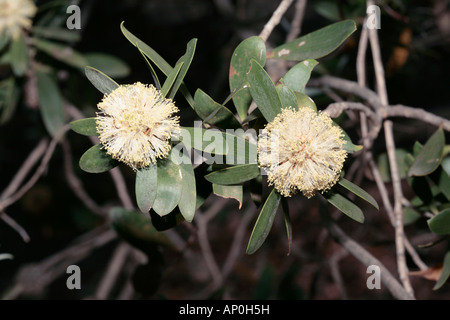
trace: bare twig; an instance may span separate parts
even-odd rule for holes
[[[30,237],[24,228],[8,215],[6,212],[2,211],[0,213],[0,218],[6,223],[13,229],[22,237],[23,241],[27,243],[30,241]]]
[[[291,4],[292,4],[293,0],[282,0],[280,4],[274,12],[270,19],[269,20],[265,25],[263,29],[259,35],[264,41],[268,41],[267,40],[275,27],[280,23],[282,17]]]
[[[413,289],[408,274],[408,268],[406,262],[404,240],[405,237],[403,225],[403,214],[402,207],[403,193],[397,164],[393,131],[393,123],[388,119],[384,124],[385,139],[389,162],[392,182],[394,191],[394,207],[395,225],[394,223],[397,261],[397,266],[400,278],[406,291],[413,297]],[[388,105],[388,98],[385,80],[385,77],[378,37],[377,29],[370,29],[368,32],[375,71],[377,90],[380,100],[383,105]],[[367,0],[367,6],[374,4],[372,0]]]
[[[301,27],[304,16],[307,3],[307,0],[297,0],[296,3],[295,8],[295,12],[291,25],[290,30],[286,38],[286,42],[289,42],[295,39],[300,35],[301,31]]]

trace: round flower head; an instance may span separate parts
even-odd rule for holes
[[[178,117],[171,116],[179,110],[171,100],[163,97],[160,92],[153,85],[146,85],[138,82],[131,85],[122,85],[103,98],[98,107],[102,112],[97,113],[96,123],[100,141],[108,153],[115,159],[125,163],[135,170],[155,163],[158,158],[166,158],[171,148],[170,138],[179,131]]]
[[[325,191],[332,187],[337,181],[347,154],[343,147],[344,143],[342,130],[334,125],[330,117],[323,113],[318,113],[304,106],[297,111],[290,108],[284,109],[272,122],[268,123],[259,136],[258,147],[259,166],[267,172],[269,184],[274,186],[282,195],[289,197],[300,191],[308,198],[314,196],[317,191]]]
[[[22,29],[29,29],[32,23],[32,19],[36,13],[37,9],[33,1],[27,0],[0,0],[0,35],[4,34],[9,38],[15,39],[18,38]]]

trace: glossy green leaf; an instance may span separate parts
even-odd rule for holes
[[[241,208],[243,201],[243,186],[241,185],[228,185],[212,184],[213,192],[215,194],[221,197],[226,198],[234,199],[238,201],[239,205],[239,209]]]
[[[260,169],[257,164],[246,164],[242,165],[238,165],[221,169],[213,172],[205,176],[205,179],[212,183],[224,185],[234,185],[243,183],[257,177],[261,174]]]
[[[450,209],[445,209],[437,214],[427,221],[429,227],[432,232],[439,235],[443,235],[450,234]]]
[[[94,68],[90,67],[86,67],[85,70],[85,74],[89,81],[93,84],[95,88],[101,92],[106,95],[110,93],[114,90],[120,86],[113,80],[102,72]]]
[[[17,76],[23,76],[28,69],[29,62],[27,45],[24,37],[22,32],[19,37],[15,39],[11,42],[9,54],[10,56],[10,60],[13,72]]]
[[[39,103],[40,111],[45,127],[52,136],[55,136],[65,123],[65,117],[63,107],[63,100],[55,79],[50,75],[40,71],[36,72],[38,95],[39,93]]]
[[[146,213],[151,209],[156,198],[157,181],[157,170],[156,165],[151,165],[145,168],[138,169],[136,173],[135,188],[136,201],[138,206],[141,212]]]
[[[98,134],[96,128],[96,118],[94,117],[89,117],[91,118],[86,118],[70,122],[70,126],[72,130],[79,134],[87,136],[98,136]]]
[[[70,66],[78,68],[85,68],[88,64],[88,63],[84,56],[69,46],[63,45],[59,43],[54,42],[37,38],[32,38],[32,42],[35,47],[41,51],[58,60]]]
[[[362,211],[358,206],[348,199],[342,195],[332,191],[327,192],[323,195],[330,204],[331,204],[343,213],[352,219],[360,223],[364,223],[364,215]]]
[[[108,54],[93,52],[84,54],[84,57],[87,61],[88,65],[107,74],[111,77],[121,78],[130,75],[130,69],[128,65],[122,60],[115,56]]]
[[[114,207],[110,210],[109,215],[113,229],[123,238],[131,244],[144,251],[149,244],[156,244],[170,247],[174,247],[172,243],[165,233],[157,231],[152,224],[149,216],[132,210],[127,210],[120,207]]]
[[[294,93],[296,97],[297,101],[297,105],[298,105],[297,109],[303,107],[307,107],[317,112],[317,107],[315,103],[310,97],[303,93],[295,91]]]
[[[194,108],[196,112],[204,122],[215,125],[221,128],[240,128],[241,126],[239,122],[234,115],[229,109],[213,100],[212,98],[200,89],[197,89],[194,98],[195,103]]]
[[[443,151],[445,144],[445,136],[442,128],[439,128],[428,140],[421,150],[415,158],[414,162],[409,170],[409,176],[424,176],[429,174],[433,172],[439,166],[442,159]]]
[[[81,157],[79,163],[81,169],[87,172],[92,173],[100,173],[105,172],[112,169],[120,163],[105,152],[100,143],[92,147],[85,152]]]
[[[126,38],[152,61],[167,77],[171,73],[172,69],[173,69],[171,65],[164,60],[157,52],[145,43],[138,38],[128,30],[124,27],[124,22],[122,22],[120,26],[122,32]],[[190,106],[193,107],[194,105],[194,101],[192,97],[184,83],[180,84],[180,91],[183,95]]]
[[[169,157],[163,160],[158,161],[157,166],[157,182],[156,197],[154,202],[152,208],[159,216],[165,216],[174,210],[180,201],[182,190],[182,178],[179,166],[172,161],[170,154]]]
[[[272,227],[275,215],[279,207],[281,199],[281,195],[274,189],[273,189],[266,200],[263,206],[256,222],[252,231],[248,244],[246,252],[248,254],[252,254],[258,250],[264,242],[268,235]]]
[[[283,84],[277,84],[276,88],[279,98],[281,102],[282,108],[291,108],[295,110],[298,110],[298,105],[297,98],[293,91],[289,88]]]
[[[251,63],[250,64],[251,59],[255,59],[260,65],[264,66],[266,59],[266,47],[264,41],[259,36],[253,36],[242,41],[235,49],[231,58],[229,74],[229,81],[230,91],[233,91],[241,87],[246,80],[247,74],[250,69]],[[250,95],[248,89],[242,89],[233,96],[233,100],[239,117],[242,120],[246,118],[248,109],[252,100]]]
[[[196,180],[194,170],[191,161],[190,154],[186,152],[181,152],[181,161],[173,161],[178,164],[181,176],[181,185],[182,189],[178,206],[183,217],[187,222],[192,222],[195,214],[197,201]],[[176,152],[175,147],[172,152],[172,155]]]
[[[450,275],[450,251],[447,251],[447,252],[444,257],[441,274],[438,280],[433,288],[433,290],[437,290],[443,286],[447,281]]]
[[[180,63],[177,63],[172,71],[168,76],[161,89],[161,92],[164,97],[169,98],[169,96],[170,92],[179,73],[184,63],[182,60]]]
[[[250,70],[247,74],[247,78],[249,85],[249,89],[252,97],[258,107],[266,120],[270,122],[281,112],[282,106],[281,102],[276,89],[270,77],[260,64],[256,60],[252,59],[251,62],[251,66]]]
[[[253,164],[257,163],[257,145],[243,138],[230,133],[222,132],[218,130],[205,129],[197,127],[182,127],[181,132],[180,139],[188,149],[194,149],[213,154],[226,156],[226,164]]]
[[[147,65],[151,74],[155,86],[157,90],[161,90],[161,85],[158,76],[155,71],[150,60],[149,59],[141,49],[140,49],[138,45],[137,48]]]
[[[364,200],[371,204],[373,206],[379,211],[379,207],[377,202],[371,195],[361,188],[355,184],[344,178],[341,178],[338,182],[338,184],[359,197]]]
[[[313,32],[277,47],[266,55],[268,59],[277,59],[301,61],[308,59],[317,59],[327,55],[339,47],[356,29],[356,23],[352,20],[345,20],[330,25]]]
[[[173,85],[170,89],[167,95],[167,98],[173,99],[181,86],[193,59],[194,54],[196,48],[197,40],[195,37],[188,42],[186,51],[184,55],[180,58],[176,65],[182,64],[180,71],[177,76]]]
[[[307,59],[297,64],[293,67],[284,75],[279,81],[288,87],[293,91],[305,93],[305,87],[310,78],[311,73],[314,68],[318,63],[315,59]]]

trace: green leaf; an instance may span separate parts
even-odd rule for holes
[[[338,193],[332,191],[328,191],[324,196],[328,202],[338,209],[343,213],[352,219],[360,223],[364,223],[364,215],[360,208],[351,201],[342,195]]]
[[[52,136],[55,136],[65,123],[65,117],[63,109],[63,103],[60,91],[54,78],[46,73],[40,71],[36,71],[37,85],[39,100],[40,111],[45,127]]]
[[[205,176],[205,179],[212,183],[216,184],[227,185],[234,185],[243,183],[257,177],[261,174],[260,169],[257,164],[243,164],[245,165],[240,165],[229,167],[215,171]]]
[[[433,288],[433,290],[437,290],[443,286],[447,281],[450,275],[450,251],[449,251],[445,254],[444,259],[441,274],[438,280]]]
[[[433,172],[438,167],[441,162],[443,153],[443,149],[445,145],[445,136],[442,128],[439,128],[428,140],[421,151],[416,155],[414,162],[409,170],[409,176],[424,176],[429,174]]]
[[[19,37],[11,42],[9,54],[11,63],[12,69],[15,75],[20,77],[24,75],[28,69],[29,60],[28,55],[28,49],[22,32]]]
[[[88,63],[84,56],[72,48],[71,47],[54,42],[37,38],[32,38],[32,42],[35,47],[41,51],[42,51],[54,58],[70,66],[77,68],[85,68],[88,64]]]
[[[79,163],[81,169],[87,172],[92,173],[100,173],[105,172],[112,169],[120,163],[105,152],[100,143],[92,147],[85,152],[81,157]]]
[[[281,196],[274,188],[269,195],[263,206],[261,211],[255,224],[251,235],[249,241],[246,252],[248,254],[252,254],[258,250],[264,242],[268,235],[271,229],[275,215],[278,209],[280,204]]]
[[[158,53],[145,43],[138,38],[125,28],[123,21],[120,26],[122,32],[126,38],[152,61],[167,77],[171,73],[172,69],[171,65],[164,60]],[[194,101],[191,95],[183,82],[180,86],[180,91],[183,95],[190,106],[193,107]]]
[[[119,84],[118,84],[113,80],[102,72],[94,68],[90,67],[86,67],[85,70],[86,77],[87,77],[89,81],[93,84],[95,88],[101,92],[106,95],[110,93],[114,90],[119,87]]]
[[[277,59],[301,61],[307,59],[317,59],[326,56],[340,46],[356,29],[356,23],[352,20],[344,20],[320,29],[282,45],[276,48],[267,54],[267,59]]]
[[[19,95],[19,91],[15,82],[14,76],[9,78],[10,79],[6,79],[0,82],[0,124],[6,123],[12,117],[17,106]]]
[[[282,106],[282,108],[288,108],[290,107],[294,109],[294,110],[298,110],[298,105],[297,98],[293,91],[289,88],[283,84],[279,84],[276,86],[276,90],[280,99]]]
[[[191,64],[195,51],[197,42],[197,38],[194,38],[189,41],[187,45],[186,53],[181,57],[177,63],[182,65],[181,69],[177,76],[173,85],[170,89],[167,96],[168,98],[173,99],[178,90],[183,82],[183,78],[184,79]]]
[[[288,254],[286,255],[290,255],[292,244],[293,237],[292,234],[292,224],[289,213],[289,206],[286,198],[282,198],[281,201],[281,203],[284,215],[286,231],[287,235],[288,243]]]
[[[231,58],[229,74],[229,84],[231,92],[241,87],[244,82],[246,81],[247,73],[250,69],[251,59],[255,59],[260,65],[264,65],[266,60],[266,47],[264,42],[259,36],[253,36],[242,41],[235,49]],[[252,100],[250,95],[248,89],[242,89],[233,96],[233,101],[235,105],[238,115],[241,120],[245,119],[247,116],[248,109]]]
[[[294,93],[296,97],[297,101],[297,105],[298,105],[297,109],[302,107],[306,107],[310,108],[316,112],[317,112],[317,107],[315,103],[310,97],[303,93],[295,91]]]
[[[285,76],[279,81],[288,87],[293,91],[305,93],[305,87],[310,78],[311,73],[314,68],[318,63],[315,59],[307,59],[297,64],[288,71]]]
[[[145,168],[138,169],[136,173],[135,188],[136,201],[139,208],[141,212],[146,213],[151,209],[156,198],[157,180],[157,170],[156,165],[151,165]]]
[[[430,175],[430,177],[437,186],[442,193],[447,199],[449,202],[450,200],[450,177],[448,173],[442,167],[437,170],[434,171],[432,175]]]
[[[229,109],[213,100],[213,99],[200,89],[197,90],[194,96],[194,102],[195,100],[194,109],[196,112],[204,122],[223,128],[240,128],[241,126],[239,122],[234,115]]]
[[[181,161],[173,161],[178,164],[181,176],[181,191],[180,200],[178,206],[182,215],[187,222],[192,222],[194,217],[197,206],[196,205],[197,201],[196,182],[194,171],[189,153],[181,151]],[[174,155],[177,148],[175,146],[172,151],[172,155]]]
[[[242,206],[243,200],[243,186],[241,185],[228,185],[212,184],[213,192],[215,194],[221,197],[225,198],[229,198],[237,200],[239,204],[239,210]]]
[[[208,153],[219,155],[226,155],[226,164],[257,164],[257,147],[256,145],[241,137],[229,133],[225,133],[218,130],[208,130],[198,127],[182,127],[181,130],[180,139],[188,150],[192,148],[198,150]]]
[[[415,209],[408,207],[404,207],[403,210],[403,222],[405,226],[413,223],[418,220],[421,216],[419,212],[418,213]]]
[[[169,93],[174,84],[175,81],[184,63],[182,60],[180,63],[177,63],[172,71],[168,76],[161,89],[161,92],[164,97],[169,98]]]
[[[158,161],[157,166],[157,182],[156,197],[152,209],[160,216],[165,216],[174,210],[180,201],[182,189],[182,179],[179,166],[172,161],[170,154],[169,157],[163,160]]]
[[[255,102],[266,120],[270,122],[281,112],[282,106],[281,102],[276,89],[270,77],[260,64],[256,60],[252,59],[251,62],[251,66],[250,70],[247,75],[247,79],[249,83],[249,89],[252,97]]]
[[[345,142],[344,146],[343,144],[343,149],[348,153],[352,153],[354,152],[359,151],[364,147],[360,145],[356,145],[352,143],[351,139],[345,131],[341,129],[341,130],[344,135],[343,137],[342,137]]]
[[[348,190],[362,199],[366,201],[376,208],[378,210],[380,209],[379,208],[378,204],[374,198],[368,193],[364,190],[355,184],[344,178],[341,178],[338,182],[341,186]]]
[[[443,235],[450,234],[450,208],[449,208],[440,212],[427,221],[429,227],[432,232],[439,235]]]
[[[151,244],[156,244],[170,247],[174,247],[172,243],[165,233],[159,232],[154,228],[148,215],[144,215],[137,212],[119,207],[115,207],[110,210],[109,215],[113,229],[124,239],[131,244],[145,252],[148,245]]]
[[[128,65],[122,60],[112,55],[108,54],[94,52],[92,53],[88,53],[84,54],[84,57],[87,61],[88,65],[107,74],[111,77],[121,78],[130,75],[130,69]]]
[[[72,130],[79,134],[87,136],[98,136],[97,130],[96,127],[96,118],[94,117],[89,117],[91,118],[86,118],[70,122],[70,126]]]

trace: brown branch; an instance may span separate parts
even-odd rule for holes
[[[264,41],[268,41],[267,40],[275,27],[280,23],[282,17],[291,4],[292,4],[293,0],[282,0],[281,2],[269,20],[265,25],[263,29],[259,35]]]

